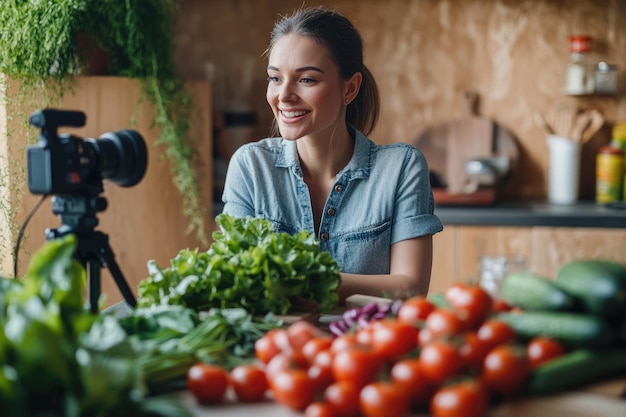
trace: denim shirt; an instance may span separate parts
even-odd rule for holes
[[[426,159],[418,149],[405,143],[378,145],[357,130],[353,155],[347,166],[339,172],[325,205],[317,235],[323,250],[329,251],[341,267],[342,272],[360,274],[388,274],[390,270],[390,249],[392,244],[404,240],[439,232],[444,228],[436,215]],[[301,170],[295,141],[287,141],[280,138],[268,138],[239,147],[229,162],[223,195],[223,212],[238,217],[252,216],[268,219],[276,231],[293,234],[305,229],[315,234],[310,195]]]

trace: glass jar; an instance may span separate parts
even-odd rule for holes
[[[570,55],[565,78],[565,93],[571,95],[581,95],[594,93],[594,79],[591,66],[589,60],[589,53],[591,52],[593,39],[589,36],[583,35],[574,35],[570,37]]]
[[[479,281],[479,285],[483,288],[495,299],[501,299],[501,289],[504,278],[510,273],[518,271],[524,271],[526,268],[526,260],[524,256],[512,256],[498,255],[496,256],[481,256],[479,259],[479,269],[478,273]]]
[[[598,94],[615,95],[618,91],[618,70],[616,65],[611,65],[601,60],[595,67],[594,72],[594,93]]]

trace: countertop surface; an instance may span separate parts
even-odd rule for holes
[[[559,205],[549,204],[544,201],[509,201],[487,206],[435,206],[435,213],[440,219],[444,225],[502,226],[514,226],[583,227],[618,228],[626,228],[626,203],[603,205],[592,202],[581,202],[571,205]]]

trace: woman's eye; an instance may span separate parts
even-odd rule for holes
[[[311,78],[302,78],[300,81],[305,84],[311,84],[315,83],[315,80]]]
[[[275,83],[279,81],[279,78],[275,76],[268,76],[267,81],[273,83]]]

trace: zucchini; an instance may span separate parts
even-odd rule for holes
[[[523,312],[506,312],[497,314],[495,317],[505,322],[523,339],[529,339],[540,336],[548,337],[559,340],[569,348],[578,348],[605,347],[610,345],[614,338],[614,330],[603,317],[588,314],[569,312],[548,312],[527,311]]]
[[[505,278],[502,284],[502,297],[509,305],[521,308],[525,310],[556,311],[571,310],[574,306],[574,298],[557,286],[554,282],[543,276],[530,272],[520,271],[508,274]]]
[[[606,260],[593,259],[591,260],[577,260],[564,264],[557,273],[555,281],[558,286],[580,301],[581,306],[586,312],[603,315],[622,315],[626,313],[626,266],[617,262]]]
[[[605,379],[626,374],[626,349],[606,349],[602,350],[586,349],[578,349],[552,360],[540,366],[532,373],[527,387],[530,395],[548,395],[580,387],[595,382]]]

